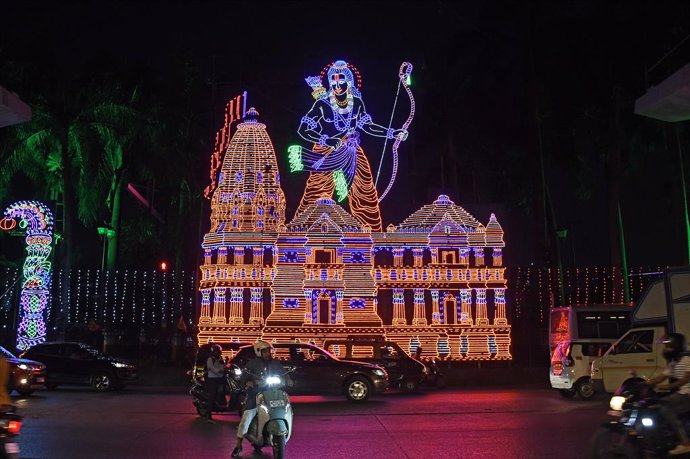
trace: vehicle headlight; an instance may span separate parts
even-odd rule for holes
[[[373,373],[379,376],[383,377],[385,376],[385,372],[383,370],[379,369],[375,369],[374,368]]]
[[[30,367],[28,365],[24,364],[19,364],[18,367],[19,369],[24,370],[28,370]]]
[[[130,366],[130,365],[125,363],[119,362],[113,362],[113,365],[117,368],[129,368]]]
[[[233,369],[235,376],[239,376],[243,373],[242,372],[239,368],[235,368]]]
[[[625,397],[619,396],[613,396],[610,401],[610,408],[615,411],[621,411],[624,403],[625,403],[626,399]]]
[[[266,384],[271,385],[277,385],[281,383],[281,379],[279,377],[275,376],[270,376],[265,379]]]
[[[653,419],[648,417],[645,417],[641,419],[641,421],[642,425],[646,427],[652,427],[654,424]]]

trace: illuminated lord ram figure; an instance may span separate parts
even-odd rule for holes
[[[299,123],[299,134],[311,143],[310,147],[294,146],[287,148],[291,171],[309,171],[304,196],[292,220],[286,221],[286,202],[275,152],[265,124],[258,121],[259,113],[252,107],[236,117],[228,117],[221,131],[223,158],[218,157],[217,186],[208,190],[211,201],[211,226],[203,241],[204,263],[200,267],[200,309],[198,339],[200,343],[265,340],[316,343],[347,338],[390,339],[411,353],[421,347],[423,356],[470,360],[510,360],[510,330],[505,302],[506,283],[503,262],[503,230],[494,214],[483,224],[444,194],[417,210],[399,224],[382,227],[379,204],[391,188],[397,171],[397,150],[414,115],[414,101],[408,85],[412,66],[404,62],[399,71],[399,89],[403,87],[412,101],[408,118],[398,130],[374,124],[360,96],[361,79],[355,67],[340,60],[325,68],[320,77],[308,77],[315,103]],[[393,142],[393,172],[380,195],[360,141],[360,134],[382,137]],[[229,131],[234,119],[241,120],[231,136]],[[348,197],[349,211],[337,204]],[[337,346],[329,351],[347,358]]]
[[[298,132],[301,137],[313,144],[312,150],[293,145],[289,151],[293,171],[307,169],[310,173],[297,214],[323,196],[331,197],[335,191],[339,202],[349,197],[350,212],[363,224],[367,225],[374,231],[382,231],[382,226],[379,205],[379,199],[370,165],[361,145],[361,133],[387,139],[395,139],[398,143],[406,139],[408,134],[406,127],[397,130],[374,123],[371,116],[366,110],[360,91],[361,79],[357,70],[345,61],[339,60],[324,68],[328,89],[322,86],[322,76],[305,78],[312,90],[312,97],[316,100],[310,110],[301,120]],[[406,63],[401,71],[409,75],[412,66]],[[356,82],[353,68],[358,76]],[[410,116],[406,125],[412,120]]]

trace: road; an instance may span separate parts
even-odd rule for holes
[[[589,457],[589,440],[599,424],[606,421],[606,399],[589,402],[562,399],[555,391],[536,389],[449,389],[442,391],[427,391],[415,396],[391,393],[362,404],[351,404],[338,397],[303,396],[293,397],[295,417],[294,433],[287,447],[287,458],[557,458],[561,459]],[[25,418],[20,441],[23,458],[59,459],[154,458],[228,458],[233,447],[238,416],[219,414],[215,425],[198,418],[188,396],[182,388],[162,387],[131,387],[122,391],[100,394],[85,388],[60,388],[55,391],[40,391],[29,397],[16,400]],[[271,458],[270,448],[266,448],[264,454],[256,454],[246,442],[243,457]]]

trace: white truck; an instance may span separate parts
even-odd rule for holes
[[[647,379],[662,372],[667,364],[662,354],[664,346],[662,342],[664,337],[671,332],[681,333],[690,339],[690,267],[667,269],[662,277],[649,285],[633,309],[632,320],[632,328],[614,343],[602,357],[593,361],[591,371],[591,380],[594,386],[610,393],[614,392],[621,384],[631,380]]]

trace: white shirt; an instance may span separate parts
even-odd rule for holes
[[[220,359],[215,359],[212,357],[208,357],[206,366],[209,378],[220,378],[224,376],[225,366],[224,362]]]
[[[667,366],[663,373],[665,376],[674,378],[678,380],[682,379],[688,371],[690,373],[690,356],[683,356],[677,361],[672,363]],[[690,394],[690,382],[680,387],[677,392],[686,395]]]

